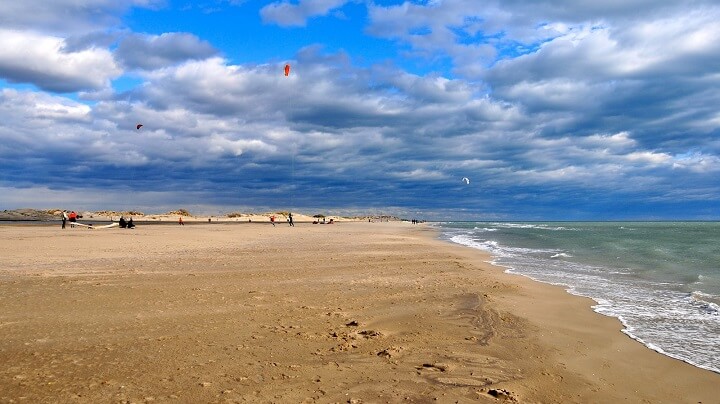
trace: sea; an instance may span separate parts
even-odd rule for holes
[[[596,302],[593,308],[597,313],[618,318],[624,326],[623,332],[651,349],[701,368],[720,373],[720,222],[440,222],[432,224],[440,230],[440,238],[459,244],[492,253],[492,264],[507,268],[507,272],[526,276],[534,280],[564,287],[569,293],[590,298]]]

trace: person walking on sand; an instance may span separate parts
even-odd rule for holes
[[[66,223],[68,219],[68,216],[65,210],[63,210],[62,213],[62,223],[61,228],[64,229],[66,228]]]
[[[292,213],[289,213],[288,217],[288,221],[290,226],[294,227],[294,225]]]
[[[270,220],[274,228],[275,226],[275,217],[273,214],[271,217],[270,215]]]
[[[182,217],[179,217],[179,225],[184,225],[184,223]]]

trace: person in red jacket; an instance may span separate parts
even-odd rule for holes
[[[77,222],[78,215],[77,214],[75,211],[71,211],[69,215],[68,216],[71,228],[75,228],[74,223]]]

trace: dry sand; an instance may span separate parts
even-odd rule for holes
[[[0,225],[0,364],[0,402],[194,402],[452,402],[593,403],[718,403],[720,376],[655,353],[621,333],[619,321],[591,312],[591,301],[570,295],[558,288],[533,282],[484,263],[489,258],[477,251],[436,240],[432,228],[392,222],[325,225],[243,224],[146,225],[133,229],[86,230],[34,225]]]

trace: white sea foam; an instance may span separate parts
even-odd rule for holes
[[[462,245],[491,252],[503,257],[511,257],[521,255],[538,255],[557,254],[559,251],[552,249],[538,249],[518,247],[501,246],[497,241],[489,240],[479,240],[467,234],[458,234],[460,235],[451,236],[449,240]]]
[[[698,305],[701,307],[711,315],[720,316],[720,296],[713,295],[701,292],[702,291],[693,291],[690,295],[694,302],[694,304]]]

